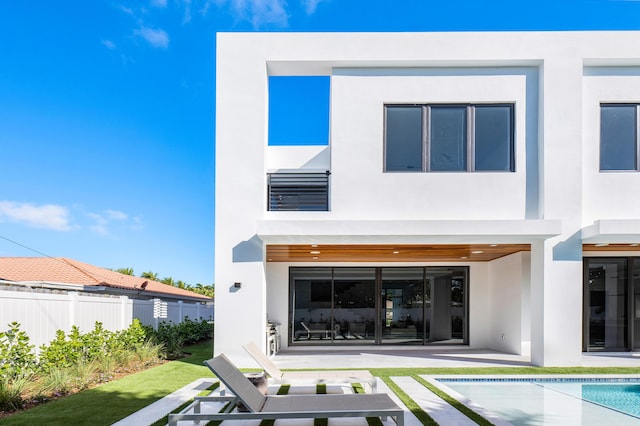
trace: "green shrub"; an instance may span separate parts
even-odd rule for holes
[[[9,326],[8,330],[4,332],[0,332],[0,381],[7,381],[11,379],[18,379],[32,374],[35,369],[36,363],[36,359],[33,350],[34,346],[29,344],[29,337],[25,332],[20,330],[20,324],[16,322],[12,322]]]
[[[72,369],[65,367],[51,367],[41,375],[40,388],[42,392],[58,396],[68,394],[74,387],[74,375]]]
[[[25,389],[30,381],[30,376],[22,376],[15,378],[4,378],[0,379],[0,411],[9,411],[22,408],[24,401],[22,396]]]

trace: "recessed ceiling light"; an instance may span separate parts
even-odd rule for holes
[[[316,244],[312,244],[311,247],[314,248],[318,247],[318,245]]]
[[[395,254],[399,254],[401,252],[397,251],[394,251],[391,253]]]
[[[459,258],[461,259],[467,259],[467,257],[466,256],[462,256],[462,257]]]
[[[484,252],[481,250],[476,250],[471,252],[473,253],[471,254],[481,254]]]
[[[631,247],[636,247],[640,245],[640,244],[636,243],[630,244]]]
[[[594,245],[597,247],[602,247],[607,246],[610,244],[606,243],[598,243]]]
[[[491,244],[490,247],[496,247],[499,245],[497,244]]]
[[[313,255],[320,254],[321,252],[316,250],[314,251],[310,251],[310,254],[315,254]]]
[[[314,255],[313,260],[318,260],[318,258],[319,257],[315,256]]]

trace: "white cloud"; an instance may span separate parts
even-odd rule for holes
[[[186,24],[192,21],[192,14],[191,9],[192,1],[190,0],[182,0],[181,2],[184,10],[183,14],[182,23],[182,24]],[[205,3],[205,7],[209,7],[206,5]]]
[[[167,0],[151,0],[150,4],[155,7],[164,8],[167,6]]]
[[[265,24],[276,24],[282,26],[287,26],[288,22],[288,15],[285,9],[286,5],[286,0],[216,0],[215,3],[219,6],[228,4],[237,19],[250,21],[255,29]],[[206,2],[204,10],[208,9],[210,2]]]
[[[149,43],[152,47],[159,48],[167,48],[169,44],[169,36],[164,30],[160,29],[155,29],[144,27],[135,30],[134,34],[141,37]]]
[[[115,50],[116,48],[116,46],[114,42],[110,40],[106,39],[102,39],[101,42],[101,44],[110,50]]]
[[[116,210],[106,210],[101,213],[87,213],[88,217],[94,221],[94,224],[89,227],[90,230],[101,235],[109,235],[109,226],[115,221],[125,221],[128,219],[128,215],[126,213]],[[138,221],[134,219],[134,221]]]
[[[106,210],[105,212],[110,220],[126,220],[128,216],[124,213],[120,211],[114,210]]]
[[[302,3],[305,8],[306,13],[309,15],[313,14],[316,10],[318,5],[322,0],[301,0]]]
[[[59,231],[68,231],[72,229],[70,222],[68,209],[66,207],[52,204],[38,205],[33,204],[8,201],[0,201],[0,220],[7,220],[11,222],[22,223],[31,227],[49,229]]]

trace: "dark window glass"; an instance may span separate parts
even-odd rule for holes
[[[600,159],[600,170],[636,170],[636,166],[637,162],[636,157],[636,125],[636,105],[603,105],[601,108],[601,128]]]
[[[466,107],[432,107],[430,111],[430,171],[463,171],[467,169],[467,151],[466,147],[467,133],[467,128]]]
[[[475,106],[475,170],[480,171],[513,171],[513,160],[512,144],[513,136],[511,115],[512,117],[512,110],[511,106]]]
[[[386,111],[386,160],[385,171],[408,171],[418,172],[422,171],[423,146],[422,141],[422,108],[411,106],[387,106]]]

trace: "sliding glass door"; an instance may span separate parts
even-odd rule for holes
[[[433,343],[468,343],[467,320],[468,304],[467,297],[468,267],[354,267],[318,268],[296,267],[290,269],[290,343],[295,344],[400,344],[419,345]]]
[[[630,257],[623,258],[584,258],[584,302],[583,351],[627,351],[640,349],[640,258]]]

